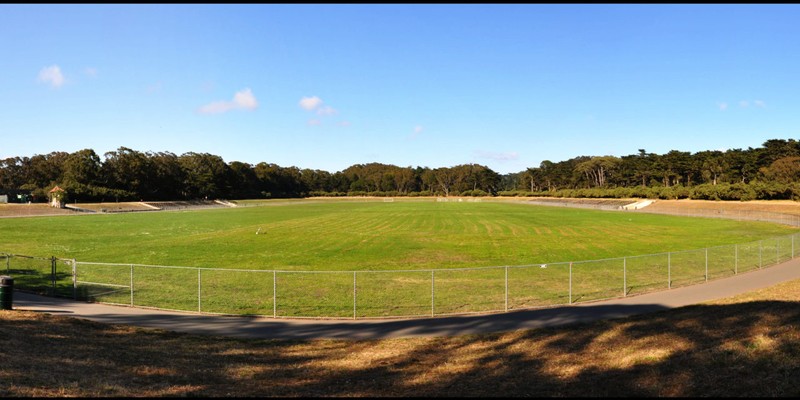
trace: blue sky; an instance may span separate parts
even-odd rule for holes
[[[337,172],[357,163],[378,162],[403,166],[447,167],[467,163],[481,163],[500,173],[518,172],[547,160],[557,162],[578,156],[627,155],[642,149],[656,153],[759,147],[766,140],[800,137],[800,5],[421,5],[3,5],[0,13],[0,158],[93,148],[100,155],[123,146],[145,152],[205,152],[221,156],[225,161],[264,162]]]

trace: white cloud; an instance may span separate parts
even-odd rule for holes
[[[414,127],[412,133],[407,137],[412,140],[413,140],[417,138],[423,131],[425,129],[420,125],[418,125]]]
[[[745,100],[741,100],[739,103],[740,107],[745,108],[747,108],[749,106],[749,102]]]
[[[42,68],[39,73],[38,78],[39,82],[48,83],[53,87],[57,88],[63,86],[65,79],[58,65],[53,65],[53,66]]]
[[[331,107],[326,105],[318,108],[317,109],[316,113],[319,115],[334,115],[338,113],[338,111]]]
[[[90,77],[94,77],[96,76],[98,72],[96,68],[92,67],[88,67],[84,69],[84,73],[88,76]]]
[[[519,159],[519,154],[516,152],[509,152],[503,153],[491,152],[480,150],[475,152],[479,158],[489,159],[497,161],[510,161]]]
[[[258,107],[258,103],[255,97],[252,93],[251,89],[246,88],[234,94],[233,101],[219,101],[210,103],[199,108],[199,112],[205,114],[212,114],[223,113],[234,109],[254,110]]]
[[[338,125],[343,127],[347,127],[351,126],[351,123],[348,121],[342,121],[338,123]]]
[[[761,108],[766,108],[766,105],[764,101],[760,100],[755,100],[754,102],[754,106]]]
[[[304,97],[300,99],[299,105],[304,109],[310,111],[314,110],[322,104],[322,100],[316,96],[311,97]]]
[[[723,111],[727,110],[728,106],[728,104],[724,102],[722,103],[718,103],[718,106],[721,111]]]
[[[234,97],[234,103],[236,104],[237,108],[241,108],[249,110],[253,110],[258,107],[258,103],[255,97],[250,89],[247,88],[236,93]]]
[[[315,126],[321,125],[322,122],[318,119],[311,118],[313,119],[309,119],[307,122],[308,125]]]

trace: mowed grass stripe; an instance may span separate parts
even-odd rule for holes
[[[11,253],[72,258],[84,261],[229,268],[307,270],[366,270],[460,268],[585,260],[693,249],[744,242],[791,233],[793,228],[764,223],[562,208],[500,203],[438,203],[432,202],[313,202],[287,202],[280,206],[172,212],[25,218],[0,220],[0,227],[4,233],[2,250]]]

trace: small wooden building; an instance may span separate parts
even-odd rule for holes
[[[50,201],[51,207],[58,208],[64,208],[66,199],[66,191],[58,186],[56,186],[49,191]]]

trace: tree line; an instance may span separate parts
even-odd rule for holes
[[[704,151],[694,153],[672,150],[665,154],[654,154],[641,149],[635,154],[624,156],[580,156],[560,162],[542,161],[538,167],[502,175],[481,164],[465,164],[449,167],[403,167],[379,163],[356,164],[337,172],[289,167],[263,162],[254,165],[237,161],[226,162],[218,155],[190,152],[179,155],[169,152],[143,152],[124,147],[105,153],[102,158],[92,149],[83,149],[73,153],[57,152],[29,157],[11,157],[0,161],[0,194],[8,194],[9,200],[29,198],[34,201],[46,201],[48,191],[57,185],[66,190],[69,202],[150,201],[205,199],[239,199],[323,196],[519,196],[689,198],[724,200],[800,199],[800,142],[793,139],[770,139],[758,148]]]

